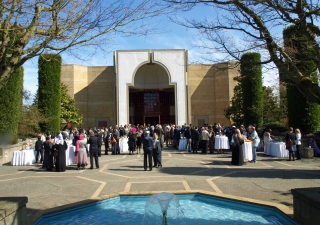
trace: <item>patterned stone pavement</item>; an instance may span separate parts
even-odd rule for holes
[[[257,164],[249,163],[243,166],[231,166],[231,153],[202,155],[178,151],[171,148],[165,148],[162,155],[163,165],[161,169],[155,168],[151,171],[143,171],[143,155],[103,155],[100,159],[100,169],[77,170],[75,165],[69,166],[67,171],[62,173],[42,171],[40,164],[31,166],[19,166],[3,165],[0,169],[0,196],[28,196],[27,208],[28,224],[32,224],[41,214],[52,209],[57,209],[61,206],[82,202],[101,196],[119,192],[161,191],[200,190],[212,192],[219,194],[225,194],[283,204],[292,209],[293,199],[290,191],[292,188],[315,187],[320,187],[320,158],[299,160],[289,162],[285,159],[268,157],[259,152]]]

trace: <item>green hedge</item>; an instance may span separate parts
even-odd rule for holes
[[[17,132],[18,132],[19,121],[22,103],[23,79],[23,67],[19,67],[18,69],[14,71],[12,75],[9,77],[8,81],[5,86],[1,89],[0,94],[0,144],[5,143],[16,143],[18,136]]]
[[[240,62],[241,81],[243,96],[243,105],[244,123],[247,127],[250,124],[255,123],[259,128],[263,123],[263,101],[262,78],[262,70],[260,62],[261,62],[261,57],[259,53],[246,53],[242,55]]]
[[[298,89],[292,84],[288,83],[287,86],[287,96],[288,118],[288,122],[291,127],[300,129],[302,133],[313,133],[317,131],[319,127],[320,123],[320,109],[319,104],[308,101]],[[315,40],[309,40],[302,33],[298,31],[294,25],[292,25],[284,29],[283,33],[285,45],[285,47],[295,62],[295,66],[307,77],[312,80],[316,83],[318,83],[317,73],[316,72],[315,53],[313,52],[313,48],[308,48]]]
[[[60,118],[61,96],[60,86],[61,80],[61,64],[62,60],[60,55],[52,54],[42,54],[39,58],[38,64],[39,82],[38,92],[39,92],[38,102],[38,106],[39,110],[43,113],[48,120],[48,121],[39,123],[42,132],[51,132],[52,134],[56,133],[60,131]]]

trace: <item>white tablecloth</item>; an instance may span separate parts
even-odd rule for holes
[[[15,151],[13,153],[12,159],[11,161],[11,165],[16,166],[29,165],[33,165],[31,164],[35,163],[35,153],[34,149],[27,149],[29,150]]]
[[[286,146],[284,142],[270,142],[269,149],[270,147],[270,154],[271,156],[284,158],[289,156],[287,151]]]
[[[185,138],[181,138],[179,141],[179,145],[178,150],[184,150],[185,152],[187,145],[187,139]]]
[[[242,144],[243,155],[244,159],[246,159],[250,161],[253,160],[252,149],[252,143],[250,142],[244,142],[243,146]]]
[[[125,139],[120,138],[119,141],[120,152],[125,152],[123,153],[128,152],[128,138],[123,138]]]
[[[66,151],[66,166],[68,166],[74,163],[75,161],[75,146],[71,145],[69,145],[67,150]]]
[[[216,136],[215,139],[215,149],[230,149],[229,140],[228,142],[228,137],[224,136]]]

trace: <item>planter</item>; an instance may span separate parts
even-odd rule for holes
[[[305,147],[301,149],[300,154],[302,158],[310,158],[310,159],[314,157],[314,150],[313,148]]]

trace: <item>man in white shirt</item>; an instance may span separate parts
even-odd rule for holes
[[[207,127],[204,127],[202,128],[201,139],[202,153],[200,154],[207,154],[208,144],[209,139],[211,135],[209,133],[207,130]]]

